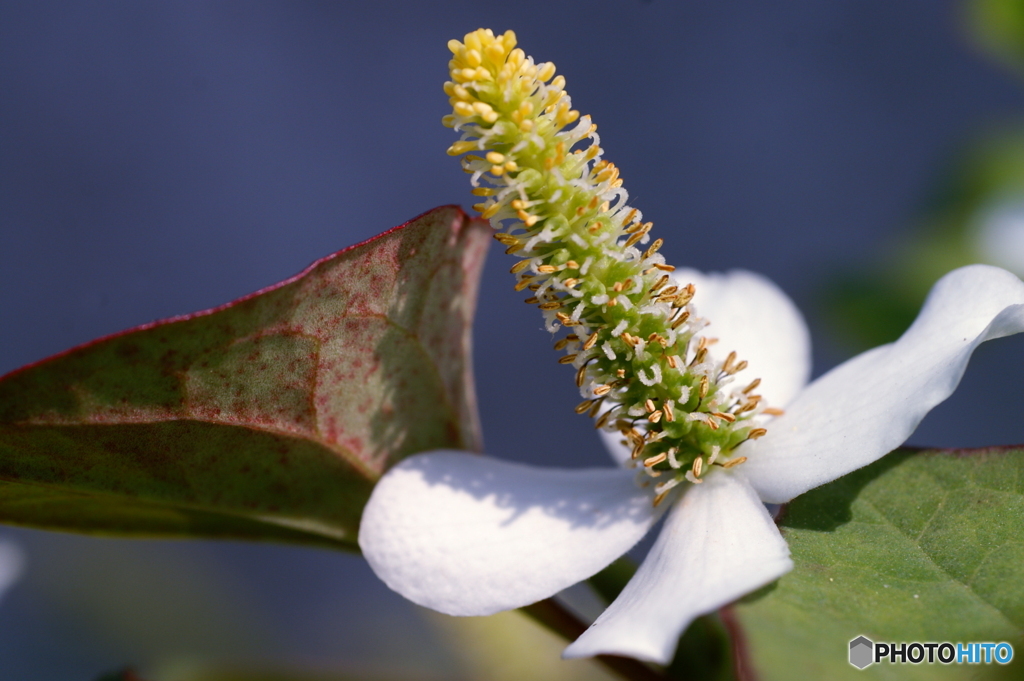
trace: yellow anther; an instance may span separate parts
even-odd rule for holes
[[[724,468],[728,469],[744,463],[748,457],[742,456],[737,458],[730,460],[720,465]]]
[[[519,128],[522,132],[527,133],[531,132],[534,124],[532,120],[526,119],[519,124]]]
[[[486,34],[484,29],[479,29],[476,31],[466,34],[464,38],[465,44],[465,48],[468,50],[475,50],[479,51],[482,47],[481,36]]]
[[[552,62],[543,63],[535,77],[542,82],[546,82],[554,76],[556,68]]]
[[[517,274],[528,268],[531,264],[531,260],[521,260],[513,265],[511,269],[510,268],[510,273]]]
[[[460,101],[455,103],[453,107],[455,114],[465,117],[469,117],[474,115],[474,109],[469,103]]]
[[[465,51],[464,60],[469,67],[475,68],[480,66],[482,62],[482,58],[480,52],[475,49],[469,49]]]
[[[474,68],[463,68],[452,74],[463,82],[472,81],[477,77],[478,70]]]
[[[650,245],[643,255],[643,259],[648,259],[660,249],[663,244],[663,239],[658,238]]]
[[[449,114],[442,117],[441,121],[443,126],[451,128],[455,126],[455,120],[456,120],[454,115]]]
[[[660,463],[664,462],[667,458],[667,454],[663,452],[657,455],[651,457],[644,460],[643,465],[646,467],[650,468]]]
[[[681,326],[689,320],[690,314],[688,311],[684,311],[670,326],[673,330]]]
[[[485,219],[489,219],[495,215],[501,208],[501,203],[496,202],[491,204],[487,209],[481,212],[481,216]]]
[[[509,55],[506,61],[511,65],[513,69],[518,69],[521,64],[525,61],[526,56],[524,51],[518,48],[510,51]]]
[[[448,154],[454,156],[460,155],[469,151],[477,148],[477,142],[469,141],[460,141],[451,145],[447,151]]]
[[[503,154],[496,152],[492,151],[487,153],[485,159],[490,163],[496,165],[501,165],[505,161],[505,157]]]
[[[484,187],[476,187],[471,190],[472,194],[476,196],[493,196],[496,192],[494,188]]]
[[[515,161],[509,160],[505,162],[504,166],[507,172],[514,172],[518,170],[518,166]]]
[[[505,170],[503,166],[498,165],[494,165],[490,168],[489,172],[495,176],[500,176],[504,174]]]
[[[490,62],[497,64],[503,63],[505,58],[505,48],[497,43],[492,43],[485,48],[484,52]]]
[[[461,42],[455,39],[450,39],[447,44],[448,48],[454,55],[458,55],[463,46]]]

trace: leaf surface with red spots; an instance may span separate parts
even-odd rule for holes
[[[105,534],[266,539],[354,548],[360,512],[376,480],[391,465],[409,454],[435,448],[479,449],[479,429],[471,374],[470,329],[490,227],[445,206],[368,241],[324,258],[289,280],[215,309],[149,324],[79,347],[0,377],[0,522],[43,528]]]

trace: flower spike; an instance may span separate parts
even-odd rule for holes
[[[463,156],[463,170],[472,175],[473,193],[486,199],[474,207],[498,230],[494,237],[521,260],[511,271],[517,275],[516,290],[529,289],[527,303],[538,305],[551,332],[570,326],[572,333],[555,344],[565,354],[559,362],[576,367],[576,382],[586,400],[605,398],[597,407],[576,410],[597,419],[598,427],[625,434],[637,428],[650,436],[637,447],[652,470],[699,482],[703,457],[720,450],[723,466],[740,443],[765,432],[750,421],[764,409],[757,398],[726,389],[734,374],[746,365],[731,352],[723,363],[709,359],[707,349],[714,341],[700,334],[707,322],[696,316],[691,304],[696,292],[693,284],[676,285],[661,253],[663,238],[651,240],[652,222],[643,222],[641,211],[631,207],[617,167],[603,158],[595,124],[572,108],[564,80],[550,62],[537,64],[518,47],[511,31],[498,36],[485,28],[467,34],[463,42],[451,41],[450,81],[444,85],[454,112],[443,121],[463,134],[447,153]],[[680,467],[670,467],[667,451],[673,450]]]

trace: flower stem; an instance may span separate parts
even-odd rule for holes
[[[570,641],[576,640],[588,627],[577,617],[552,597],[539,602],[520,608],[521,611],[546,628]],[[640,661],[631,658],[609,655],[598,655],[595,659],[609,669],[626,679],[633,681],[668,681],[670,677]]]

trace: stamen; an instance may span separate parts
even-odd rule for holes
[[[729,460],[723,464],[721,464],[722,468],[728,469],[739,465],[747,461],[747,457],[742,456],[737,458]]]
[[[667,459],[667,453],[662,453],[644,460],[643,465],[649,468],[663,462]]]

